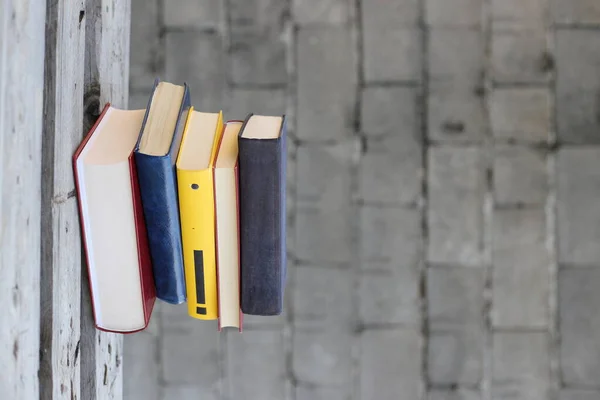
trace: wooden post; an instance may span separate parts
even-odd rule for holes
[[[80,332],[81,264],[80,235],[71,159],[72,155],[82,138],[85,14],[81,0],[48,0],[46,14],[44,118],[44,127],[42,161],[43,168],[42,183],[42,233],[40,377],[41,399],[80,398]]]
[[[34,0],[0,0],[0,306],[0,364],[2,368],[0,375],[0,397],[8,399],[37,399],[39,395],[38,379],[40,327],[40,199],[43,79],[45,9]]]
[[[117,108],[126,108],[128,100],[130,15],[131,11],[130,0],[88,0],[86,7],[85,75],[84,79],[85,87],[85,118],[84,131],[87,131],[107,101]],[[102,332],[94,329],[92,323],[92,312],[90,306],[89,293],[87,282],[83,291],[82,326],[82,360],[81,371],[82,377],[86,377],[86,382],[82,383],[82,399],[122,399],[122,374],[123,340],[122,335]]]
[[[128,93],[130,0],[46,0],[45,7],[35,0],[0,0],[0,306],[0,363],[5,369],[0,375],[0,397],[10,399],[70,399],[101,400],[122,398],[122,339],[121,335],[102,333],[94,328],[82,251],[71,160],[74,150],[99,113],[101,106],[107,101],[126,109]]]

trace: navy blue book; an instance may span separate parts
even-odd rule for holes
[[[254,115],[250,114],[246,119],[238,137],[239,169],[239,184],[240,260],[240,291],[241,311],[246,314],[269,316],[282,314],[286,278],[286,123],[285,116],[278,117]]]
[[[172,304],[179,304],[185,301],[186,297],[177,191],[177,182],[175,164],[180,146],[186,118],[191,105],[188,85],[180,86],[156,80],[146,111],[134,153],[137,170],[143,210],[147,229],[157,298]]]

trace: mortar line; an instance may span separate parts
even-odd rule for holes
[[[351,31],[355,45],[355,62],[356,72],[353,132],[353,139],[362,145],[357,151],[357,159],[351,163],[351,170],[350,205],[356,215],[361,211],[361,206],[358,183],[360,163],[365,149],[366,137],[362,132],[361,108],[362,104],[362,90],[365,85],[364,76],[364,61],[362,14],[362,0],[355,0],[353,18],[351,22]],[[361,267],[360,262],[361,256],[360,251],[361,231],[360,218],[355,218],[352,223],[353,261],[351,267],[353,289],[351,310],[356,319],[354,323],[355,327],[352,333],[352,361],[351,376],[353,384],[352,399],[362,400],[361,385],[361,364],[362,344],[361,337],[363,333],[362,322],[360,315],[360,291]]]
[[[556,156],[559,149],[558,145],[556,111],[556,69],[551,72],[549,89],[550,93],[550,120],[548,136],[548,146],[551,150],[546,155],[548,195],[545,209],[546,223],[546,247],[548,252],[549,270],[548,309],[549,341],[550,377],[549,400],[558,400],[560,391],[561,380],[560,373],[560,348],[558,320],[558,271],[556,234],[557,236],[556,209],[557,196],[556,177]],[[555,46],[555,39],[552,21],[552,12],[550,3],[546,1],[545,20],[550,22],[546,25],[546,50],[548,54],[554,54]]]
[[[428,222],[428,201],[429,197],[428,184],[429,166],[428,162],[429,148],[428,131],[429,127],[428,120],[429,68],[429,29],[428,31],[425,0],[420,0],[419,5],[418,25],[420,32],[421,46],[421,82],[418,102],[421,112],[420,116],[421,162],[421,197],[420,201],[421,227],[420,259],[418,268],[419,278],[419,300],[421,319],[420,333],[421,345],[421,374],[420,391],[422,400],[427,400],[428,396],[429,379],[428,374],[429,330],[427,288],[427,279],[428,265],[427,260],[429,239]]]
[[[493,188],[494,174],[493,166],[494,148],[493,132],[491,125],[489,98],[493,90],[492,61],[492,0],[482,0],[482,34],[484,38],[483,57],[484,61],[483,80],[483,103],[485,127],[481,147],[481,154],[485,168],[484,195],[482,209],[483,216],[482,243],[482,257],[484,272],[484,284],[483,295],[484,303],[483,322],[484,326],[483,335],[483,366],[481,386],[481,400],[491,400],[492,396],[493,364],[493,330],[491,317],[493,294],[493,257],[492,252],[493,240],[494,186]]]
[[[286,115],[288,132],[294,132],[294,140],[288,135],[287,144],[289,157],[295,161],[287,165],[294,165],[294,173],[290,189],[286,195],[286,198],[291,195],[292,201],[291,209],[288,216],[287,203],[286,206],[287,229],[288,249],[292,248],[295,252],[297,239],[295,224],[296,226],[298,181],[297,176],[297,152],[301,144],[296,140],[297,134],[297,109],[298,105],[296,85],[297,73],[297,34],[292,12],[292,1],[288,0],[287,5],[288,10],[284,24],[284,28],[286,43],[286,67],[287,77],[286,100]],[[283,339],[285,371],[284,394],[286,400],[295,400],[297,383],[293,367],[294,314],[294,307],[293,298],[297,258],[295,254],[290,254],[288,250],[287,279],[285,291],[287,294],[284,299],[285,316],[282,335]]]

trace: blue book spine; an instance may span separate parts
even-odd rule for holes
[[[282,313],[286,275],[286,215],[285,211],[286,187],[286,127],[284,118],[279,139],[260,139],[238,138],[239,158],[238,174],[239,172],[240,232],[241,308],[243,313],[255,315],[278,315]]]
[[[177,181],[175,164],[181,143],[185,122],[190,106],[189,90],[186,84],[184,97],[180,108],[179,115],[169,153],[163,156],[147,155],[139,152],[139,139],[134,153],[144,214],[147,230],[151,257],[156,288],[156,296],[163,301],[174,304],[180,304],[186,300],[186,296],[179,211],[178,204]],[[151,97],[141,129],[142,133],[150,109]],[[155,86],[159,83],[157,79]]]

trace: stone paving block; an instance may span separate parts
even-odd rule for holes
[[[428,98],[428,137],[433,140],[448,143],[480,142],[488,131],[483,97],[477,93],[475,86],[466,86],[458,89],[439,87],[441,88],[431,88]]]
[[[186,82],[190,87],[190,95],[195,109],[204,112],[217,112],[222,109],[226,78],[224,71],[224,63],[221,39],[216,33],[210,33],[179,31],[177,32],[166,32],[166,80],[178,84]]]
[[[483,37],[477,30],[461,29],[456,30],[432,29],[429,36],[429,75],[431,88],[435,89],[441,86],[457,89],[474,89],[481,83],[484,66],[484,44]],[[439,3],[449,3],[446,0],[434,0]],[[453,4],[456,0],[449,2]]]
[[[361,159],[359,169],[359,195],[362,201],[367,204],[388,205],[415,205],[420,197],[421,191],[422,167],[422,146],[417,140],[412,132],[401,128],[392,136],[367,141],[365,151]]]
[[[351,169],[358,150],[353,142],[346,142],[340,145],[316,146],[317,145],[299,146],[297,150],[297,167],[298,171],[297,190],[298,202],[306,202],[319,203],[331,208],[337,208],[341,203],[348,203],[351,190]]]
[[[560,400],[596,400],[600,398],[600,391],[589,390],[583,389],[563,389],[560,393]]]
[[[302,262],[348,264],[353,258],[352,228],[353,224],[352,219],[356,217],[354,208],[346,204],[341,204],[338,208],[330,209],[316,205],[299,204],[297,208],[296,221],[296,255]]]
[[[219,392],[212,389],[201,386],[191,385],[167,385],[162,388],[162,395],[161,400],[211,400],[220,400]]]
[[[286,114],[287,101],[286,96],[286,91],[283,89],[261,90],[253,89],[233,88],[229,91],[228,100],[224,110],[224,115],[225,119],[230,120],[235,119],[240,120],[244,120],[249,113],[261,115],[269,115],[278,116]],[[288,121],[288,130],[289,128],[289,119]]]
[[[406,269],[417,264],[419,257],[419,249],[422,242],[420,212],[416,209],[382,208],[369,207],[365,206],[360,208],[360,254],[363,267],[367,269],[384,267],[391,272],[401,269]]]
[[[351,385],[336,387],[328,387],[308,385],[296,385],[295,392],[295,400],[352,400],[352,387]]]
[[[419,19],[419,0],[397,0],[393,1],[383,0],[371,0],[363,6],[361,11],[362,15],[362,24],[364,30],[368,30],[384,28],[395,28],[399,26],[416,26]]]
[[[600,228],[600,203],[597,199],[600,185],[600,149],[591,147],[585,148],[566,148],[559,149],[557,161],[557,202],[558,258],[561,263],[597,265],[600,258]]]
[[[246,315],[243,316],[243,331],[256,329],[257,330],[266,329],[279,330],[283,329],[283,325],[285,324],[286,317],[285,313],[275,316],[268,316]],[[288,296],[288,290],[286,289],[285,296]],[[288,284],[289,286],[289,279]]]
[[[132,0],[131,5],[132,15],[136,17],[131,19],[131,35],[129,81],[131,89],[145,89],[152,86],[156,76],[162,74],[161,61],[164,56],[164,50],[160,40],[160,27],[158,24],[158,1]]]
[[[428,351],[428,375],[430,383],[442,385],[477,385],[481,381],[483,364],[483,330],[475,325],[470,327],[460,327],[448,329],[430,331]]]
[[[350,203],[350,186],[351,178],[352,146],[342,145],[340,146],[302,146],[298,149],[297,156],[298,180],[297,187],[296,242],[296,248],[297,256],[303,261],[328,262],[347,262],[352,258],[351,247],[353,207]]]
[[[600,107],[598,103],[598,93],[600,89],[600,53],[597,49],[600,36],[600,30],[566,30],[558,29],[556,33],[556,58],[557,74],[556,78],[557,126],[559,140],[565,143],[586,144],[591,143],[600,144]]]
[[[147,108],[148,103],[150,99],[152,88],[152,81],[144,90],[137,89],[130,91],[128,106],[128,108],[132,110],[137,109],[143,109]]]
[[[533,28],[542,29],[550,23],[547,21],[547,12],[548,0],[491,0],[492,21],[495,28],[510,29]]]
[[[303,266],[294,269],[294,284],[292,288],[293,323],[297,325],[306,325],[328,327],[328,326],[349,327],[355,318],[353,311],[354,276],[351,270],[335,268],[324,268]]]
[[[457,389],[455,390],[431,390],[429,393],[428,400],[479,400],[482,398],[480,392],[475,390],[467,389]]]
[[[286,46],[282,22],[288,10],[288,3],[276,0],[232,0],[227,2],[229,9],[229,34],[230,38],[229,57],[230,79],[234,84],[245,85],[285,85],[287,81],[286,58]]]
[[[185,336],[191,336],[196,334],[196,330],[201,335],[205,335],[212,329],[217,330],[217,325],[216,321],[202,321],[202,323],[195,319],[189,317],[187,311],[187,306],[175,305],[162,302],[161,307],[161,311],[159,315],[160,320],[160,331],[161,335],[174,334],[179,334]],[[208,330],[205,329],[208,325]]]
[[[360,278],[358,297],[361,322],[365,324],[400,324],[418,327],[420,324],[419,275],[415,265],[405,264],[392,273],[371,273],[363,274]]]
[[[349,0],[292,0],[292,10],[295,23],[301,26],[316,24],[344,25],[349,23],[354,14],[354,4]]]
[[[494,219],[493,250],[493,261],[492,322],[494,326],[508,328],[546,328],[549,320],[549,293],[551,281],[550,274],[550,261],[548,252],[546,248],[546,231],[545,214],[543,209],[525,209],[521,210],[495,210]]]
[[[326,386],[335,386],[350,385],[352,381],[352,356],[353,336],[347,331],[330,329],[326,331],[314,329],[296,329],[293,336],[293,369],[296,379],[303,384],[308,384]]]
[[[390,399],[397,398],[400,393],[403,399],[417,399],[420,392],[421,380],[425,379],[421,375],[421,344],[418,330],[409,328],[398,330],[368,330],[363,332],[361,336],[360,390],[362,399]]]
[[[375,82],[397,82],[420,81],[422,64],[421,45],[421,31],[415,27],[395,27],[375,26],[371,27],[365,26],[363,30],[363,60],[365,79],[366,83]]]
[[[526,29],[520,30],[497,30],[492,35],[492,54],[491,58],[492,68],[492,79],[498,83],[532,83],[545,82],[549,79],[554,68],[554,59],[547,50],[546,37],[546,32],[542,30]]]
[[[230,61],[230,78],[233,83],[237,85],[284,85],[287,83],[286,56],[286,45],[282,37],[282,33],[247,31],[241,28],[239,32],[235,31],[231,33],[232,42],[231,42],[229,55]]]
[[[469,325],[479,325],[482,320],[484,301],[483,293],[484,289],[484,270],[480,268],[472,268],[443,266],[445,267],[428,267],[427,277],[428,320],[432,329],[441,329],[450,326]]]
[[[425,0],[427,23],[434,27],[477,27],[481,25],[483,0]]]
[[[355,51],[350,29],[341,27],[329,27],[326,28],[300,29],[297,34],[297,134],[299,139],[322,141],[339,139],[350,136],[353,130],[357,75]]]
[[[548,192],[548,185],[546,157],[542,150],[516,146],[497,146],[494,150],[494,192],[495,204],[501,206],[530,204],[541,205],[545,203]]]
[[[412,87],[400,86],[368,86],[362,90],[361,109],[361,126],[362,130],[367,137],[377,137],[398,135],[407,139],[418,140],[420,136],[419,111],[419,102],[417,89]]]
[[[600,303],[600,268],[595,267],[583,268],[564,268],[559,271],[558,282],[559,314],[559,330],[561,339],[560,358],[562,381],[565,386],[597,387],[600,377],[600,348],[597,343],[600,336],[600,315],[597,310]]]
[[[552,116],[551,111],[551,99],[550,90],[539,88],[497,88],[490,95],[490,118],[494,138],[505,140],[513,139],[534,142],[546,142],[548,138],[551,127]]]
[[[595,0],[551,0],[551,8],[553,16],[555,22],[561,24],[600,24],[600,3]]]
[[[273,25],[278,25],[281,21],[280,19],[283,14],[289,12],[287,4],[274,0],[227,0],[226,5],[228,9],[229,17],[233,26],[244,27],[267,28]]]
[[[221,13],[221,2],[212,0],[180,0],[175,3],[167,1],[162,1],[164,23],[167,28],[216,28],[220,25]],[[149,25],[153,25],[146,19],[145,23]]]
[[[482,215],[483,201],[483,170],[480,149],[475,147],[453,148],[431,148],[428,155],[429,159],[428,183],[429,187],[428,222],[429,232],[428,261],[432,263],[457,264],[468,266],[481,266]]]
[[[504,400],[508,398],[534,400],[546,400],[551,398],[549,339],[546,332],[502,332],[493,334],[492,374],[491,393],[492,400]]]
[[[200,321],[194,320],[196,326],[193,332],[187,334],[173,333],[165,330],[160,342],[163,378],[166,384],[192,384],[200,386],[212,392],[218,393],[221,373],[219,358],[219,334],[214,325]]]
[[[241,334],[230,330],[227,334],[227,356],[226,367],[227,381],[225,398],[236,399],[280,400],[285,398],[285,378],[286,371],[283,333],[266,331],[246,331]]]
[[[124,339],[123,354],[124,361],[123,366],[123,394],[124,398],[133,400],[137,399],[160,400],[159,383],[160,366],[157,355],[158,351],[156,337],[143,331],[135,335],[126,335]]]

